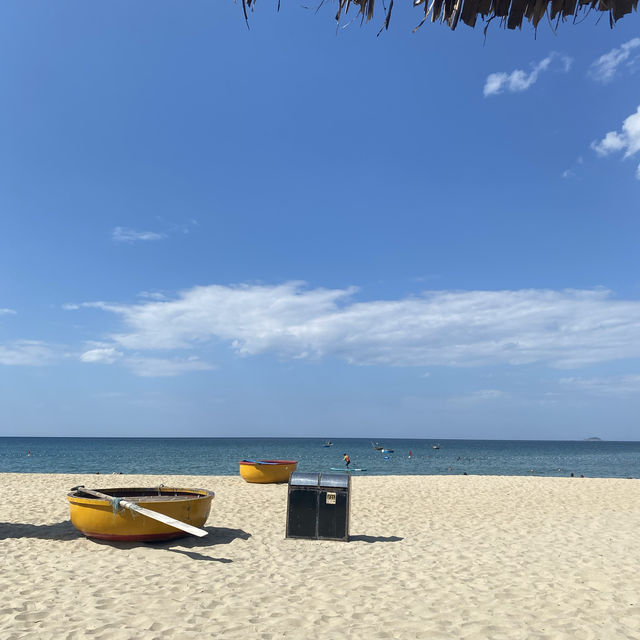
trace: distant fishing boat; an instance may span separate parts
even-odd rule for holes
[[[433,446],[432,444],[432,449],[440,450],[438,449],[440,449],[440,445],[438,444],[434,444]]]
[[[395,451],[392,449],[386,449],[384,448],[380,450],[384,453],[392,453]]]
[[[372,446],[374,450],[378,451],[382,451],[385,449],[377,442],[373,443],[372,441]]]
[[[333,442],[329,441],[331,440],[327,440],[323,442],[323,447],[329,447],[333,446]]]

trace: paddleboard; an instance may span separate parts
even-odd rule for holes
[[[330,468],[330,470],[337,471],[345,471],[349,472],[356,471],[365,471],[368,469],[364,468],[346,468],[342,467],[340,468]]]

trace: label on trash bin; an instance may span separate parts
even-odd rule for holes
[[[326,504],[336,504],[336,495],[338,495],[334,492],[327,492],[326,497]]]

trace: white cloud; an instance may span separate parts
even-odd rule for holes
[[[509,72],[499,72],[490,74],[486,79],[483,91],[485,97],[501,93],[505,90],[512,92],[521,92],[527,90],[537,81],[540,74],[548,69],[555,59],[559,60],[562,72],[568,72],[572,65],[572,59],[568,57],[552,52],[548,57],[533,65],[529,73],[519,69]]]
[[[145,231],[140,231],[127,227],[118,226],[113,229],[112,234],[112,238],[115,242],[128,243],[132,243],[142,241],[153,241],[162,240],[177,234],[188,235],[193,228],[198,226],[197,220],[193,219],[189,220],[187,224],[177,224],[158,218],[158,222],[165,230],[165,232]]]
[[[573,377],[560,379],[560,383],[564,386],[590,394],[609,396],[634,396],[640,394],[640,375],[624,375],[622,376],[599,377],[593,378],[579,378]]]
[[[110,365],[118,362],[130,370],[136,375],[143,377],[166,377],[179,375],[191,371],[212,370],[214,367],[195,356],[190,356],[186,358],[174,358],[142,357],[138,355],[126,355],[113,346],[109,346],[103,343],[95,342],[93,347],[82,353],[79,358],[82,362],[89,363],[106,364]]]
[[[7,308],[0,308],[0,315],[15,315],[17,312],[15,310]]]
[[[541,363],[560,368],[569,368],[618,359],[640,357],[640,301],[615,299],[607,290],[430,291],[420,296],[401,299],[360,302],[353,301],[354,289],[307,289],[299,282],[272,286],[201,286],[183,292],[174,300],[126,305],[99,303],[87,304],[119,315],[127,330],[112,336],[114,347],[125,350],[198,349],[210,341],[226,341],[239,355],[248,356],[270,352],[282,358],[310,358],[335,357],[355,365],[428,366],[466,366]],[[203,368],[201,362],[187,367]]]
[[[131,243],[139,241],[151,241],[165,239],[166,234],[149,231],[138,231],[125,227],[115,227],[112,233],[112,239],[116,242]]]
[[[578,178],[578,170],[581,165],[585,162],[583,156],[579,156],[572,167],[566,170],[562,173],[562,177],[566,179],[571,178]]]
[[[624,158],[631,157],[640,151],[640,105],[636,112],[631,115],[624,120],[620,132],[614,131],[608,132],[602,140],[593,142],[591,146],[599,156],[607,156],[615,152],[624,151]],[[637,170],[637,178],[640,179],[640,164]]]
[[[166,298],[165,294],[161,292],[151,292],[143,291],[138,294],[138,297],[145,299],[158,300],[165,300]]]
[[[605,156],[617,151],[623,150],[626,145],[624,138],[618,132],[612,131],[607,133],[601,141],[594,141],[591,146],[600,156]]]
[[[136,375],[143,377],[170,377],[180,375],[188,372],[210,370],[214,369],[213,366],[195,357],[191,357],[184,359],[150,358],[148,357],[131,357],[124,361],[125,365]]]
[[[639,55],[633,55],[634,51],[640,48],[640,38],[635,38],[623,44],[618,48],[615,48],[603,55],[590,66],[589,75],[594,79],[602,83],[606,83],[612,80],[618,71],[620,66],[626,62],[626,66],[633,66],[638,59]]]
[[[503,391],[494,389],[485,389],[474,392],[474,397],[480,400],[491,400],[501,398],[506,394]]]
[[[485,82],[483,93],[485,97],[491,95],[497,94],[502,92],[503,86],[507,83],[509,78],[509,74],[502,72],[498,73],[493,73],[488,76]]]
[[[0,365],[38,366],[47,364],[54,359],[54,351],[51,347],[40,341],[23,340],[12,342],[4,345],[0,344]]]
[[[98,348],[90,349],[81,354],[80,359],[83,362],[89,363],[112,364],[122,357],[123,353],[118,351],[113,347],[100,347]]]
[[[512,401],[513,397],[509,393],[495,389],[483,389],[460,395],[451,395],[445,399],[452,406],[457,407],[473,405],[478,406],[484,405],[491,402],[499,401],[503,403]]]

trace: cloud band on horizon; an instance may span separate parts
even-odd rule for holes
[[[215,340],[227,342],[237,355],[246,357],[270,352],[283,359],[304,359],[337,358],[354,365],[412,366],[451,366],[518,365],[542,363],[555,368],[574,368],[612,360],[640,357],[640,302],[615,299],[610,291],[604,290],[428,291],[420,295],[397,300],[353,301],[356,289],[310,289],[298,281],[278,285],[200,286],[181,292],[174,300],[154,301],[128,305],[99,302],[82,304],[119,315],[127,330],[110,336],[112,347],[125,352],[187,350],[200,349]]]

